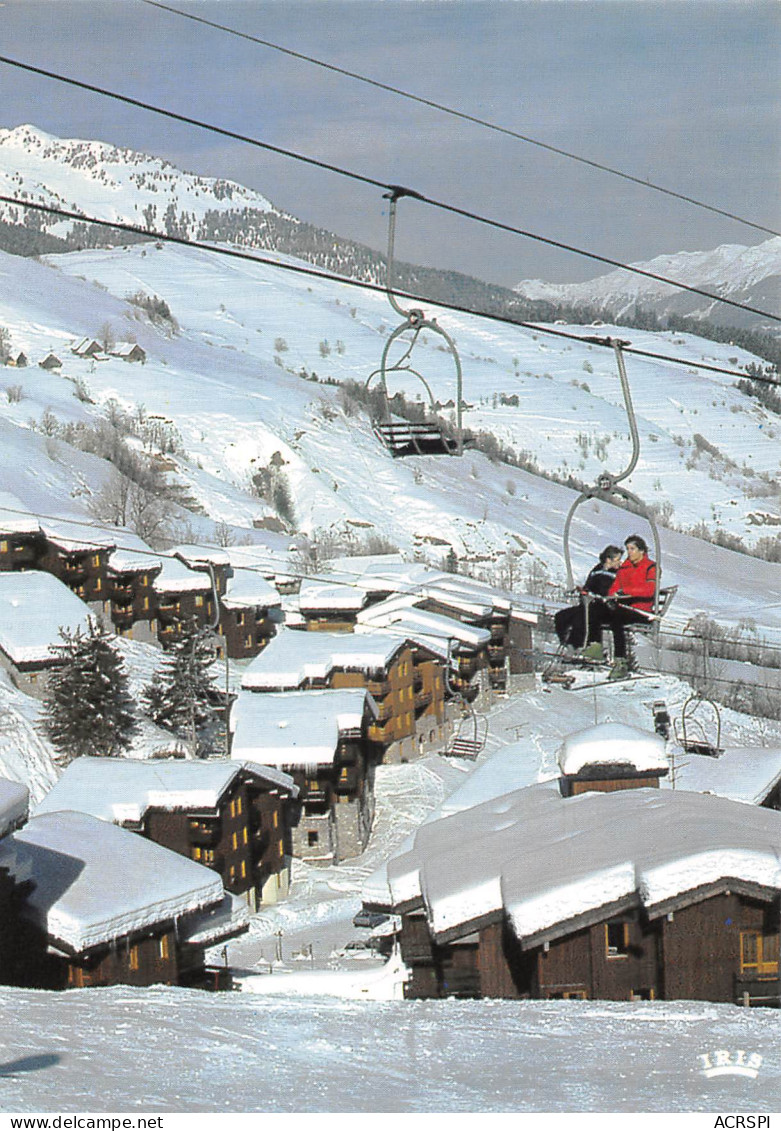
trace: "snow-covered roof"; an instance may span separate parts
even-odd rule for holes
[[[737,801],[756,805],[761,803],[781,781],[781,748],[743,747],[726,747],[718,758],[691,753],[676,752],[674,782],[667,778],[663,782],[664,787],[711,793]]]
[[[123,357],[128,356],[138,349],[144,354],[143,348],[134,342],[122,341],[117,343],[108,351],[112,356]]]
[[[50,650],[50,646],[61,644],[60,629],[88,631],[90,612],[89,607],[64,584],[52,575],[42,571],[0,572],[0,648],[16,664],[56,662],[56,653]]]
[[[166,593],[189,592],[212,592],[211,580],[208,573],[190,569],[182,562],[175,558],[163,554],[160,559],[163,567],[153,583],[153,588],[158,592]]]
[[[477,626],[465,624],[460,620],[416,608],[413,603],[414,597],[395,597],[367,609],[359,617],[358,631],[395,628],[396,630],[439,637],[442,641],[453,640],[472,649],[477,649],[488,644],[491,639],[490,630]]]
[[[58,812],[33,817],[24,828],[0,841],[0,867],[7,867],[17,881],[32,879],[35,885],[25,904],[25,909],[56,943],[75,953],[96,946],[222,901],[224,892],[220,878],[206,868],[143,837],[84,813]]]
[[[222,604],[226,607],[232,609],[257,608],[275,608],[281,606],[281,598],[278,591],[258,571],[246,568],[234,567],[233,576],[229,578],[225,593],[221,598]]]
[[[0,534],[41,534],[41,528],[37,517],[29,512],[27,507],[12,493],[0,490]]]
[[[665,913],[698,889],[726,883],[732,890],[781,891],[781,813],[696,793],[642,789],[588,793],[564,799],[554,783],[544,783],[509,794],[418,829],[412,849],[388,862],[386,905],[395,908],[424,906],[433,934],[442,942],[506,915],[514,933],[525,946],[562,935],[617,910],[642,903],[651,919]],[[382,904],[376,887],[366,898]]]
[[[362,589],[368,593],[407,594],[415,598],[415,605],[427,600],[433,600],[460,613],[480,620],[494,612],[508,613],[512,617],[532,623],[537,623],[537,615],[520,610],[516,595],[474,579],[434,569],[419,563],[404,562],[398,554],[359,557],[343,557],[333,561],[330,577],[345,584]]]
[[[377,708],[371,695],[364,688],[262,694],[242,689],[231,710],[232,758],[249,759],[277,766],[304,766],[329,765],[333,762],[341,737],[345,732],[361,730],[365,713],[376,718]]]
[[[283,629],[273,638],[262,652],[250,662],[242,677],[242,687],[250,689],[296,689],[306,681],[326,679],[333,670],[357,670],[369,673],[385,669],[404,644],[403,640],[390,634],[377,632],[357,635],[349,633],[323,633]]]
[[[5,778],[0,778],[0,837],[4,836],[23,823],[27,819],[29,808],[29,792],[25,786]]]
[[[356,585],[306,580],[302,581],[299,593],[299,607],[302,613],[311,613],[327,610],[356,612],[365,606],[367,599],[367,592]]]
[[[120,532],[115,534],[95,528],[76,519],[72,520],[64,518],[46,518],[43,525],[48,542],[67,553],[104,550],[108,547],[115,547]]]
[[[176,545],[169,554],[182,558],[191,568],[200,565],[209,564],[222,567],[230,565],[230,557],[226,550],[219,547],[207,546],[201,546],[190,544]]]
[[[207,946],[221,940],[229,938],[248,929],[250,919],[248,906],[241,897],[225,892],[222,902],[217,906],[198,911],[184,918],[178,928],[178,938],[181,943],[200,946]]]
[[[160,569],[162,562],[161,557],[155,553],[139,536],[129,531],[123,530],[117,533],[117,540],[120,544],[111,552],[108,561],[108,569],[116,573],[152,571]]]
[[[665,771],[669,769],[664,740],[657,734],[620,723],[610,722],[595,725],[567,736],[562,744],[559,754],[559,765],[564,775],[577,775],[590,766],[619,765],[636,772],[653,771]]]
[[[201,811],[216,809],[222,797],[243,769],[271,784],[294,792],[292,778],[276,770],[247,762],[229,761],[197,761],[173,759],[135,759],[80,757],[69,764],[56,784],[36,807],[35,815],[70,810],[85,813],[116,824],[139,823],[148,809]]]

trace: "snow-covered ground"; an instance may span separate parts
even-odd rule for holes
[[[591,1112],[620,1111],[747,1112],[779,1110],[781,1075],[775,1012],[701,1003],[471,1002],[345,1002],[328,999],[259,998],[248,994],[206,996],[196,990],[122,988],[74,991],[56,995],[11,989],[2,994],[2,1105],[5,1112],[119,1111],[188,1112]],[[732,1075],[706,1078],[704,1057],[718,1049],[762,1057],[756,1078]]]

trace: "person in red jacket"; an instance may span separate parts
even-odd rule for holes
[[[614,679],[624,678],[628,673],[626,654],[626,628],[634,624],[648,624],[653,609],[656,581],[656,565],[648,556],[648,546],[642,537],[632,534],[625,542],[627,556],[619,567],[614,581],[609,589],[607,601],[597,605],[590,619],[588,643],[585,653],[596,660],[603,657],[601,641],[603,628],[610,628],[614,638],[614,665],[609,678]]]

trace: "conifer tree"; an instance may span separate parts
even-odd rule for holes
[[[156,672],[154,681],[144,689],[143,696],[147,715],[158,725],[176,734],[189,743],[193,754],[204,755],[209,749],[208,731],[216,718],[215,702],[217,693],[210,667],[214,659],[214,651],[209,630],[198,626],[194,619],[184,625],[181,638],[171,646],[161,668]]]
[[[51,672],[46,689],[44,715],[44,730],[59,753],[59,760],[66,764],[76,757],[84,755],[99,756],[118,755],[129,746],[136,722],[128,689],[128,679],[122,658],[117,652],[112,636],[95,619],[89,618],[88,632],[61,630],[62,643],[51,647],[63,662]]]

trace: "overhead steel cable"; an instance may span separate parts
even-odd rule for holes
[[[364,576],[358,572],[340,569],[337,574],[310,572],[305,569],[280,568],[281,563],[270,557],[265,568],[261,565],[236,564],[235,568],[267,578],[268,574],[292,580],[303,580],[329,584],[338,583],[348,588],[365,590]],[[31,510],[4,506],[3,510],[7,513],[57,523],[60,527],[71,525],[112,535],[121,535],[126,532],[121,528],[97,522],[90,518],[72,519]],[[104,549],[110,548],[157,560],[171,558],[169,553],[135,545],[123,545],[119,540],[101,541],[96,538],[89,546]],[[781,644],[775,644],[770,641],[745,639],[731,640],[720,641],[728,646],[772,652],[781,652]],[[663,638],[719,644],[719,639],[702,633],[679,631],[664,627]],[[539,606],[534,604],[522,605],[523,594],[516,594],[466,575],[457,575],[468,581],[520,598],[516,604],[521,611],[539,613]],[[397,595],[420,595],[428,583],[424,582],[401,583],[396,591]],[[72,542],[75,547],[85,545],[86,539],[82,536],[70,539],[64,534],[57,534],[61,542]],[[710,659],[720,662],[753,663],[747,660],[711,655]],[[228,548],[200,542],[197,547],[204,550],[213,549],[227,552]],[[518,649],[530,655],[549,658],[549,654],[534,648],[530,650]],[[752,664],[765,667],[769,671],[781,671],[781,667]],[[674,672],[659,672],[659,674],[675,676]],[[773,626],[760,626],[773,630]]]
[[[137,99],[4,56],[0,56],[1,63],[106,97],[190,125],[221,135],[377,188],[381,188],[396,196],[408,196],[439,210],[585,258],[650,279],[731,307],[781,323],[781,316],[629,264],[482,215],[473,211],[455,206],[402,186],[383,182],[351,170],[208,123]]]
[[[646,179],[638,177],[604,163],[564,149],[480,117],[337,65],[283,46],[274,42],[182,10],[155,0],[140,0],[147,5],[262,46],[307,63],[398,96],[459,119],[547,151],[676,199],[773,236],[781,235],[780,231]]]
[[[119,221],[104,220],[90,215],[7,195],[0,194],[0,202],[43,213],[145,237],[149,239],[274,268],[383,295],[387,295],[386,286],[344,276],[299,264],[294,264],[207,242],[194,240]],[[411,301],[424,303],[469,316],[482,318],[504,325],[528,329],[541,334],[613,350],[613,341],[609,337],[576,334],[539,323],[526,321],[462,306],[458,304],[394,288],[394,295]],[[781,388],[781,381],[700,361],[645,350],[629,345],[622,345],[624,352],[650,359],[721,374]]]

